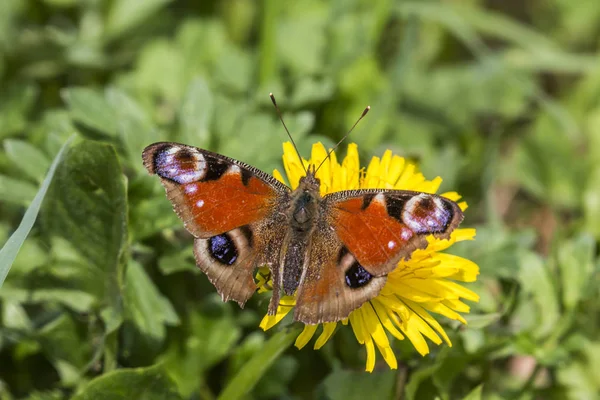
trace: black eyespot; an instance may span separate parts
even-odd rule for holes
[[[241,168],[241,179],[244,186],[248,186],[249,182],[253,175],[252,176],[252,172],[244,168]]]
[[[238,256],[237,250],[235,244],[227,234],[224,234],[211,237],[208,244],[209,250],[213,258],[219,262],[226,265],[232,265],[236,260]]]
[[[402,223],[402,219],[401,214],[404,207],[405,201],[402,199],[389,196],[390,197],[386,197],[385,204],[386,202],[386,209],[389,216],[396,219]]]
[[[354,289],[359,288],[364,286],[371,280],[373,276],[367,271],[356,261],[346,272],[345,277],[346,283],[349,287]]]
[[[376,193],[368,193],[363,196],[363,201],[361,206],[361,210],[366,210],[376,196]]]
[[[203,181],[219,180],[226,172],[230,168],[230,164],[220,160],[211,160],[208,165],[207,171],[203,177]]]

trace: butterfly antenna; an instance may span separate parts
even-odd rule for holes
[[[288,129],[283,119],[282,114],[277,104],[274,96],[272,92],[269,95],[281,121],[283,125],[285,130],[289,137],[298,156],[301,164],[304,170],[305,174],[307,173],[306,167],[305,167],[303,162],[302,157],[295,142]]]
[[[349,135],[354,129],[361,120],[366,116],[370,109],[370,106],[367,106],[364,110],[361,115],[353,125],[350,129],[334,147],[328,152],[326,157],[325,158],[319,165],[315,170],[315,174],[324,163],[338,147]]]

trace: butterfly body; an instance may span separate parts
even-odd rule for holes
[[[384,285],[388,275],[402,258],[408,259],[415,249],[427,247],[426,235],[447,238],[462,219],[462,213],[456,203],[439,196],[418,192],[378,189],[343,191],[321,196],[319,180],[310,168],[293,191],[270,175],[239,161],[205,150],[177,143],[155,143],[144,149],[143,160],[148,171],[159,176],[169,198],[188,231],[195,237],[194,250],[197,263],[225,300],[235,300],[242,306],[257,288],[253,278],[255,269],[261,266],[269,266],[274,290],[267,312],[272,315],[276,313],[282,293],[296,296],[294,319],[310,324],[337,321],[348,317],[349,313],[376,296]]]
[[[316,227],[315,222],[320,216],[320,212],[319,208],[321,201],[321,197],[319,193],[319,180],[311,173],[302,179],[297,189],[292,192],[289,211],[286,216],[288,227],[284,241],[287,245],[282,247],[281,256],[282,261],[279,266],[281,278],[281,287],[286,295],[293,295],[299,284],[302,272],[305,262],[309,260],[309,254],[312,236]]]

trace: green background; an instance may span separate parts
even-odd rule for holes
[[[1,0],[0,15],[0,244],[12,237],[0,253],[0,278],[9,273],[0,291],[0,399],[217,399],[360,399],[364,398],[447,399],[594,399],[600,391],[600,314],[598,241],[600,237],[600,4],[597,0],[465,1],[317,1]],[[194,267],[190,236],[184,232],[156,178],[148,177],[141,163],[141,150],[152,141],[174,140],[206,148],[246,161],[268,172],[281,167],[281,142],[287,139],[267,93],[275,93],[287,123],[305,157],[315,140],[330,145],[343,135],[369,103],[373,109],[352,134],[364,162],[388,149],[416,161],[427,177],[443,176],[442,191],[458,190],[470,205],[463,227],[477,227],[477,241],[456,245],[451,250],[480,264],[480,281],[466,285],[481,295],[463,327],[443,319],[454,347],[432,345],[432,354],[421,358],[407,340],[393,343],[400,369],[391,372],[380,357],[372,375],[364,372],[365,352],[348,328],[340,329],[321,351],[291,347],[300,327],[287,321],[267,333],[258,328],[269,296],[256,295],[242,311],[234,304],[224,304],[206,278]],[[57,162],[44,180],[53,159]]]

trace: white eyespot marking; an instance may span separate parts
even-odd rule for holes
[[[452,218],[452,211],[446,207],[442,199],[423,193],[409,199],[404,206],[402,213],[402,220],[413,232],[418,234],[435,233],[439,233],[445,231]]]
[[[177,153],[180,149],[180,148],[176,146],[172,146],[165,150],[164,151],[165,153],[169,155],[173,155]]]
[[[413,234],[413,233],[411,229],[403,228],[400,235],[401,239],[406,242],[407,241],[408,241],[412,238]]]
[[[385,195],[383,193],[379,193],[373,198],[373,202],[377,203],[385,207],[386,203],[385,199]]]
[[[205,203],[204,200],[201,199],[196,202],[196,207],[200,208],[204,206]]]
[[[187,194],[191,194],[195,193],[198,189],[197,185],[193,184],[189,184],[185,186],[185,191]]]
[[[234,164],[229,168],[228,173],[239,175],[240,173],[241,175],[241,170],[239,166]]]
[[[180,184],[187,184],[193,182],[202,180],[206,173],[207,167],[207,163],[205,157],[196,149],[182,146],[170,145],[157,151],[154,160],[156,173],[160,176]]]
[[[393,240],[390,240],[387,245],[388,249],[392,250],[396,248],[397,246],[397,242]]]

